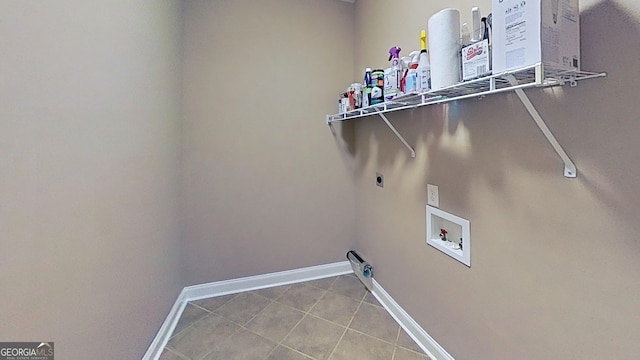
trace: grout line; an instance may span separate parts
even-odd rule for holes
[[[258,316],[265,312],[266,308],[274,304],[284,305],[303,314],[300,320],[290,329],[267,355],[265,359],[272,355],[279,346],[281,346],[298,354],[312,360],[317,360],[316,358],[284,344],[284,340],[294,331],[307,316],[322,320],[343,328],[342,333],[329,355],[329,357],[333,356],[336,350],[346,334],[350,330],[356,333],[384,342],[393,346],[392,359],[395,359],[397,348],[399,347],[417,354],[424,355],[411,349],[398,345],[402,329],[398,325],[398,331],[395,338],[395,341],[391,342],[361,331],[350,328],[354,320],[356,315],[363,305],[363,304],[380,307],[379,303],[371,303],[365,300],[370,293],[366,291],[360,300],[332,291],[331,288],[341,275],[334,278],[328,288],[323,288],[308,284],[307,282],[299,283],[316,289],[323,290],[322,294],[309,309],[305,311],[277,301],[278,299],[282,299],[291,286],[290,284],[288,288],[275,298],[271,298],[248,291],[255,295],[270,301],[267,305],[243,324],[237,322],[226,318],[220,314],[215,312],[230,301],[237,297],[240,293],[225,302],[214,310],[210,310],[191,302],[186,303],[206,311],[208,313],[190,324],[177,334],[172,334],[171,338],[191,327],[196,323],[209,316],[216,316],[224,319],[230,323],[236,325],[237,329],[230,335],[223,340],[225,341],[235,335],[242,329],[264,338],[276,344],[276,342],[263,335],[258,334],[250,329],[246,326]],[[346,325],[341,324],[311,313],[311,312],[328,293],[344,297],[358,303],[357,307]],[[165,349],[185,359],[189,359],[176,350],[165,347]],[[202,356],[203,358],[211,354],[216,348]]]
[[[351,317],[344,330],[340,338],[334,347],[328,358],[331,358],[335,352],[338,346],[341,342],[346,334],[346,333],[350,328],[350,326],[354,319],[361,306],[364,301],[364,297],[365,298],[367,294],[365,291],[365,293],[360,300],[358,306]]]
[[[318,360],[316,358],[302,352],[284,344],[277,344],[272,351],[263,359],[265,360],[269,358],[275,351],[278,347],[282,347],[294,352],[308,359],[314,360]]]
[[[210,354],[217,350],[217,347],[214,347],[212,350],[199,357],[198,360],[201,360],[208,356]],[[239,332],[242,328],[243,327],[238,327],[234,332],[223,340],[224,341],[226,341],[232,337]],[[225,319],[224,317],[223,319]]]
[[[212,314],[212,312],[206,309],[201,308],[202,307],[197,306],[197,307],[202,309],[206,311],[208,313],[203,316],[193,321],[188,325],[176,333],[175,332],[175,328],[174,330],[169,337],[169,341],[170,340],[176,336],[177,336],[193,326],[194,325]],[[183,314],[189,304],[188,302],[186,307],[185,305],[185,309],[183,312]],[[181,318],[177,321],[181,320],[182,316],[181,314]],[[164,348],[167,348],[166,344]],[[177,322],[176,325],[177,327]]]
[[[391,360],[395,360],[395,357],[398,346],[398,342],[400,335],[400,331],[402,330],[400,326],[398,326],[398,329],[396,337]]]
[[[201,306],[194,303],[188,302],[185,308],[185,309],[190,305],[200,309],[206,311],[210,313],[212,313],[212,311]]]
[[[240,326],[245,327],[244,325],[247,325],[252,321],[259,315],[263,313],[267,307],[268,307],[274,303],[274,301],[270,299],[268,299],[269,301],[269,303],[259,311],[255,314],[247,321],[245,322],[246,323]],[[252,295],[256,295],[258,296],[260,295],[254,294]],[[248,327],[247,330],[249,330]]]
[[[244,325],[250,323],[254,318],[264,311],[267,307],[273,303],[272,300],[260,295],[251,293],[254,295],[267,299],[269,303],[257,313],[250,318],[245,324],[242,324],[234,320],[228,318],[219,313],[211,312],[208,316],[214,315],[228,322],[237,326],[237,329],[230,335],[222,341],[226,341],[232,337],[236,334],[241,330],[245,330],[262,337],[270,341],[271,340],[261,335],[256,333],[244,326]],[[219,309],[230,301],[234,299],[242,293],[238,293],[238,294],[221,305],[215,310]],[[203,359],[217,349],[213,347],[213,349],[201,357],[200,359]]]
[[[266,296],[262,295],[258,293],[261,290],[265,290],[263,289],[251,290],[247,292],[250,292],[256,295],[263,297],[272,301],[275,302],[279,299],[290,289],[293,284],[288,284],[290,285],[282,285],[277,287],[286,287],[286,288],[282,293],[278,295],[274,298],[270,298]]]
[[[329,288],[322,288],[308,284],[305,282],[299,283],[307,286],[318,289],[323,291],[322,295],[318,298],[314,304],[306,311],[301,310],[290,305],[277,302],[282,305],[287,306],[293,309],[303,312],[303,316],[289,331],[280,341],[276,347],[268,354],[266,358],[268,358],[275,350],[278,346],[282,346],[295,352],[311,359],[316,360],[316,358],[308,354],[300,352],[299,350],[290,347],[283,343],[286,338],[295,330],[304,319],[308,316],[323,320],[335,325],[342,327],[344,326],[336,323],[327,319],[322,318],[311,313],[311,312],[323,297],[329,292],[332,285],[336,282],[340,275],[334,277],[334,279],[328,287]],[[341,337],[336,344],[334,348],[330,354],[331,355],[346,332],[346,327]],[[285,290],[277,299],[280,299],[286,292]]]
[[[335,283],[339,276],[335,276],[333,280],[326,289],[321,287],[315,286],[311,284],[308,284],[306,283],[308,282],[303,282],[303,284],[306,284],[309,286],[310,286],[324,290],[329,290],[334,283]],[[322,280],[324,279],[319,279],[315,280],[309,281],[309,283],[312,282]]]
[[[169,352],[177,356],[182,359],[186,360],[190,360],[187,356],[181,353],[176,350],[169,349],[168,347],[165,347],[164,350]]]
[[[394,345],[398,345],[399,338],[402,330],[402,329],[398,324],[398,330]]]
[[[314,316],[309,313],[326,293],[329,290],[323,289],[323,293],[309,309],[309,310],[305,311],[295,308],[289,305],[280,303],[285,306],[288,306],[296,310],[303,312],[303,316],[301,318],[287,333],[280,341],[276,347],[267,355],[267,358],[273,353],[278,346],[283,346],[294,351],[306,356],[309,357],[310,355],[303,353],[282,343],[297,327],[305,318],[308,315]],[[312,359],[316,358],[311,357]]]
[[[214,310],[210,310],[204,307],[197,304],[193,301],[189,301],[185,307],[185,308],[190,305],[194,306],[201,309],[213,314],[216,311],[229,302],[237,297],[237,296],[242,293],[239,293],[235,294],[226,301],[221,304]],[[205,299],[195,300],[197,301],[204,300],[208,299],[206,298]]]

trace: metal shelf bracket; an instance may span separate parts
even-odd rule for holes
[[[522,88],[515,88],[514,91],[546,138],[564,163],[564,176],[568,178],[577,178],[577,170],[575,165],[557,140],[536,109]],[[518,81],[514,76],[509,74],[504,77],[514,86],[518,86]]]
[[[394,127],[384,114],[390,112],[412,109],[423,106],[447,103],[453,101],[471,98],[482,98],[488,95],[514,91],[553,148],[564,163],[564,176],[570,178],[577,178],[577,168],[559,143],[523,90],[525,89],[568,85],[572,87],[577,86],[577,81],[607,76],[607,73],[599,73],[545,66],[541,62],[523,68],[492,74],[488,76],[459,83],[440,89],[417,93],[409,93],[379,104],[326,116],[326,121],[329,126],[334,122],[350,120],[378,114],[410,152],[411,157],[415,157],[415,151]]]
[[[416,154],[414,150],[408,143],[404,138],[396,129],[391,123],[385,115],[384,113],[380,113],[378,114],[387,125],[410,152],[410,156],[415,159],[416,155]]]

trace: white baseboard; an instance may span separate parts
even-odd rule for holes
[[[441,346],[416,322],[411,317],[380,285],[374,278],[373,280],[373,288],[372,293],[376,298],[396,321],[407,333],[422,349],[428,355],[435,360],[456,360]]]
[[[271,287],[314,280],[329,277],[353,273],[349,260],[335,263],[260,275],[185,287],[181,292],[155,338],[145,354],[142,360],[157,360],[165,347],[179,320],[188,302],[201,299]],[[417,344],[434,360],[456,360],[443,348],[402,309],[399,305],[380,285],[374,278],[372,293],[383,306]]]
[[[301,282],[352,273],[350,261],[343,261],[334,263],[254,276],[197,285],[186,287],[182,290],[160,329],[144,356],[142,360],[157,360],[160,356],[176,326],[188,302],[201,299],[271,287]]]
[[[154,339],[144,355],[142,359],[145,360],[157,360],[161,354],[178,322],[187,304],[184,288],[179,295],[170,311]]]
[[[343,261],[335,263],[309,267],[273,273],[210,283],[191,286],[185,288],[186,301],[190,301],[236,293],[289,284],[352,273],[351,264],[347,261]]]

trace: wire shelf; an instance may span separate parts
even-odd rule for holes
[[[503,92],[535,87],[561,86],[567,84],[571,86],[576,86],[578,81],[593,78],[606,76],[606,73],[599,73],[555,68],[538,63],[530,67],[509,71],[459,83],[445,88],[421,93],[413,93],[404,95],[382,103],[342,113],[327,115],[326,120],[328,124],[338,121],[343,121],[373,115],[436,104],[476,97],[482,97]]]

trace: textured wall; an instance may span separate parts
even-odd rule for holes
[[[336,111],[338,91],[348,86],[353,75],[353,33],[354,5],[338,1],[288,0],[244,1],[189,1],[185,3],[184,123],[183,182],[184,195],[183,212],[184,267],[188,285],[340,261],[355,239],[353,184],[352,180],[353,156],[348,149],[342,150],[350,133],[348,127],[336,126],[334,132],[323,122],[325,114]]]
[[[53,2],[31,1],[0,1],[0,191],[0,341],[55,341],[56,359],[134,359],[142,356],[182,287],[179,264],[178,192],[181,82],[180,7],[178,1],[109,1],[104,3],[63,0]]]
[[[583,69],[609,72],[606,78],[584,81],[577,87],[526,91],[579,169],[576,180],[562,177],[562,164],[514,94],[495,95],[479,101],[473,99],[388,115],[390,119],[418,152],[412,160],[407,151],[379,119],[367,118],[355,121],[357,246],[375,267],[377,280],[435,339],[457,359],[635,359],[640,350],[635,334],[640,330],[640,316],[636,310],[640,295],[639,284],[640,229],[636,214],[640,213],[640,196],[635,185],[640,175],[640,167],[635,159],[640,133],[637,112],[636,82],[640,80],[638,6],[632,1],[592,1],[581,4]],[[397,1],[356,1],[356,73],[368,66],[386,66],[386,51],[394,44],[407,49],[419,47],[417,35],[431,14],[448,5],[464,9],[465,15],[475,3],[464,1],[445,2]],[[472,256],[470,269],[425,244],[426,183],[440,185],[440,208],[471,220]],[[376,170],[385,174],[385,186],[383,190],[373,184]],[[372,27],[370,19],[403,18],[403,21],[379,21]]]

